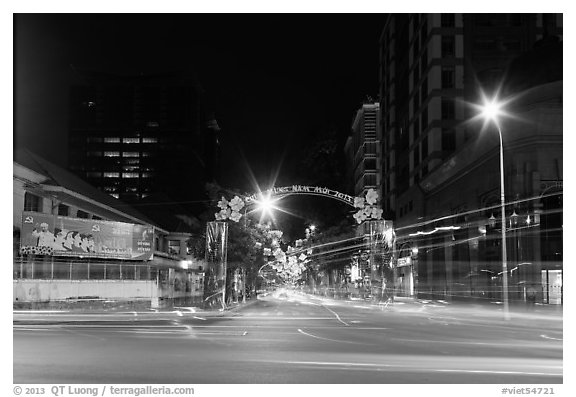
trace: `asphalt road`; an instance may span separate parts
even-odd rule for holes
[[[200,384],[278,384],[419,384],[423,383],[492,384],[562,384],[562,315],[539,310],[514,312],[510,321],[504,320],[500,308],[468,305],[452,305],[440,302],[396,303],[392,306],[374,305],[363,302],[343,302],[299,294],[274,294],[230,311],[208,312],[185,310],[171,312],[107,313],[15,312],[13,334],[13,382],[23,384],[37,383]]]

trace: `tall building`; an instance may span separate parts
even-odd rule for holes
[[[378,146],[379,136],[379,106],[378,102],[368,101],[356,112],[351,129],[351,135],[346,142],[344,150],[347,154],[348,161],[352,166],[350,176],[353,183],[352,192],[356,197],[364,196],[367,190],[371,188],[379,190],[380,178],[378,171],[380,160],[380,151]]]
[[[383,209],[393,218],[397,230],[399,254],[397,288],[404,294],[447,298],[459,295],[492,298],[501,297],[502,265],[499,216],[499,134],[493,127],[483,131],[482,123],[469,122],[477,112],[470,104],[481,102],[481,90],[489,96],[497,92],[504,97],[517,96],[508,110],[520,118],[502,121],[507,220],[511,299],[525,299],[527,285],[535,285],[543,302],[561,302],[562,280],[562,14],[390,14],[380,37],[380,108]]]
[[[399,219],[411,211],[409,203],[398,204],[398,198],[410,189],[416,189],[419,182],[433,170],[439,167],[455,152],[470,140],[477,138],[476,126],[469,126],[464,122],[473,116],[472,109],[466,103],[479,103],[480,88],[489,93],[493,92],[505,78],[508,64],[522,53],[533,48],[537,42],[547,37],[562,37],[562,14],[390,14],[380,37],[380,84],[379,91],[381,114],[383,162],[382,190],[385,211],[394,211]]]
[[[97,73],[77,72],[78,82],[72,87],[70,102],[69,160],[71,169],[94,186],[115,197],[131,204],[155,193],[161,193],[177,201],[189,203],[201,200],[204,196],[204,184],[214,178],[218,160],[218,125],[207,111],[201,88],[193,75],[184,73],[126,76]]]

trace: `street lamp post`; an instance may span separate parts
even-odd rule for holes
[[[509,320],[508,293],[508,283],[507,260],[506,232],[505,209],[505,196],[504,173],[503,148],[503,143],[501,130],[499,124],[496,123],[499,135],[500,145],[500,167],[501,209],[502,235],[501,233],[502,243],[502,261],[503,283],[503,293],[504,315],[506,320]]]
[[[503,145],[502,131],[499,124],[497,118],[500,113],[500,104],[495,100],[491,101],[486,101],[483,107],[483,115],[485,119],[493,121],[496,126],[499,136],[499,149],[500,171],[500,183],[501,221],[502,227],[501,231],[502,247],[502,256],[503,294],[504,316],[506,320],[509,320],[508,287],[507,257],[506,236],[505,200],[504,168]]]

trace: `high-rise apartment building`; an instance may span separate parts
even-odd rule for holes
[[[502,299],[502,262],[500,208],[499,134],[493,125],[483,129],[482,122],[471,121],[479,111],[469,104],[481,103],[481,92],[513,98],[507,110],[517,117],[502,120],[506,216],[510,299],[525,300],[528,286],[535,286],[540,301],[547,303],[562,303],[562,14],[390,14],[380,37],[380,87],[379,92],[382,162],[382,204],[386,214],[395,222],[398,241],[398,264],[395,287],[399,293],[437,298],[465,296],[481,299]]]
[[[363,196],[368,189],[372,188],[379,191],[380,181],[380,176],[378,170],[380,162],[379,135],[379,104],[376,102],[368,101],[357,111],[352,124],[351,135],[348,139],[345,146],[345,151],[352,167],[351,172],[353,184],[353,194],[358,197]]]
[[[191,74],[181,73],[131,76],[81,72],[77,74],[79,82],[72,87],[70,102],[69,160],[71,169],[90,183],[107,193],[126,202],[132,203],[155,193],[161,193],[176,201],[185,202],[197,201],[204,196],[204,183],[214,178],[218,160],[218,125],[212,118],[208,117],[200,86]]]
[[[476,132],[464,122],[474,115],[467,103],[478,103],[481,89],[491,94],[505,78],[508,64],[520,54],[533,48],[536,43],[546,37],[562,35],[562,14],[390,14],[380,37],[380,82],[379,95],[381,114],[383,162],[382,187],[384,210],[395,212],[398,218],[411,211],[409,203],[398,204],[398,200],[407,190],[415,188],[419,182],[434,169],[439,167],[468,140],[475,138]]]

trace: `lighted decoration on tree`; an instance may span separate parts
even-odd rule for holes
[[[278,275],[285,280],[293,282],[299,278],[306,269],[306,264],[311,262],[303,252],[300,256],[296,255],[301,251],[289,246],[286,253],[285,253],[279,248],[275,250],[275,261],[272,265],[272,268],[275,269]]]
[[[357,223],[360,224],[367,220],[378,220],[382,218],[383,210],[376,205],[378,198],[378,193],[373,189],[369,189],[364,197],[355,197],[354,202],[354,207],[360,209],[353,216]]]
[[[286,254],[282,251],[283,250],[279,247],[274,250],[273,254],[275,258],[275,260],[279,262],[284,263],[286,262]]]
[[[240,211],[245,205],[244,201],[240,197],[236,196],[232,200],[228,201],[224,197],[218,202],[218,206],[221,210],[215,214],[216,220],[225,220],[230,219],[235,222],[239,222],[242,216]]]

